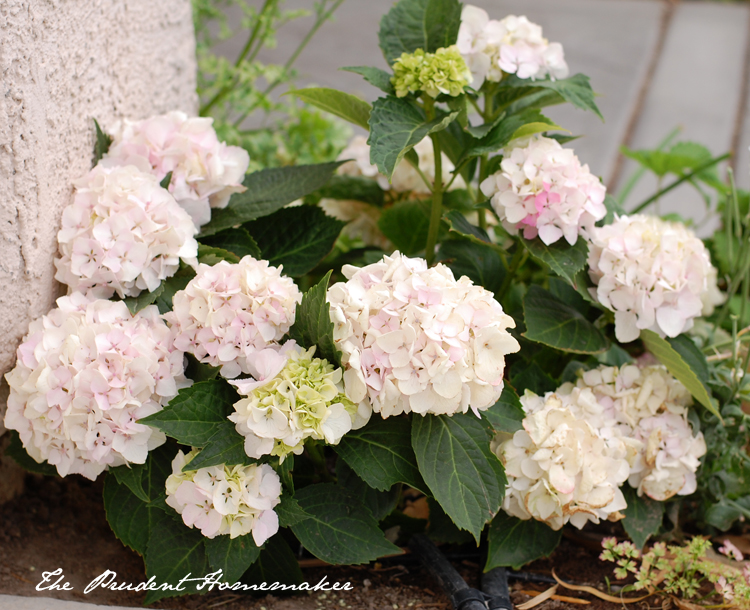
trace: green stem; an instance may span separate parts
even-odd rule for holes
[[[521,243],[517,243],[516,248],[507,271],[506,275],[500,288],[495,295],[496,300],[500,302],[504,297],[507,292],[516,273],[526,258],[528,253],[525,247]]]
[[[288,71],[315,34],[320,28],[330,17],[337,8],[342,4],[344,0],[336,0],[328,11],[323,12],[325,8],[326,0],[324,0],[322,4],[318,7],[316,20],[312,27],[300,43],[284,65],[283,69],[278,77],[268,85],[260,97],[264,98],[272,92],[276,87],[282,83],[284,76]],[[239,126],[257,106],[257,101],[238,119],[234,123],[235,127]]]
[[[666,187],[660,190],[655,194],[636,206],[629,214],[635,214],[640,212],[654,202],[659,200],[661,197],[692,177],[714,165],[723,161],[730,157],[730,153],[725,154],[711,159],[690,172],[684,175]]]
[[[441,147],[437,138],[434,134],[431,138],[433,143],[435,171],[435,180],[432,192],[432,202],[426,249],[426,258],[428,266],[433,265],[435,254],[435,249],[437,242],[438,233],[443,210],[442,155]]]
[[[641,166],[630,178],[623,188],[617,198],[618,198],[620,205],[623,205],[626,199],[632,190],[645,173],[646,173],[647,169],[645,166]],[[660,142],[656,149],[657,151],[661,151],[668,146],[675,137],[680,133],[681,127],[677,127],[670,132],[664,140]]]
[[[243,49],[235,63],[235,69],[243,62],[261,32],[264,22],[263,18],[265,14],[272,6],[276,4],[277,0],[266,0],[258,16],[257,21]],[[225,86],[216,93],[212,99],[199,109],[199,116],[206,116],[211,109],[228,95],[233,90],[239,80],[235,77],[230,84]],[[252,55],[254,56],[258,50]]]

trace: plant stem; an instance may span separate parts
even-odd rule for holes
[[[658,192],[641,203],[628,213],[635,214],[640,212],[652,203],[659,200],[661,197],[692,177],[714,165],[723,161],[730,157],[730,153],[725,154],[711,159],[678,179],[674,182],[660,190]]]
[[[514,253],[505,277],[501,286],[497,293],[495,295],[496,300],[500,302],[507,292],[516,273],[526,258],[528,253],[525,247],[521,243],[517,243],[516,251]]]
[[[641,166],[629,179],[617,197],[621,206],[623,205],[626,199],[632,190],[645,173],[647,170],[645,166]],[[656,149],[657,151],[661,151],[668,146],[671,142],[680,132],[681,128],[678,126],[667,135],[665,139],[660,142]]]
[[[426,249],[426,255],[427,265],[430,266],[434,263],[435,249],[440,223],[442,216],[443,208],[442,204],[443,198],[442,163],[442,151],[437,138],[434,134],[431,138],[433,144],[435,171],[435,180],[432,192],[432,202]]]
[[[255,25],[242,51],[234,64],[236,69],[243,62],[261,32],[264,21],[263,17],[268,10],[277,3],[278,0],[266,0],[259,14]],[[233,90],[237,83],[237,78],[234,78],[231,84],[225,86],[216,93],[212,99],[199,109],[199,116],[206,116],[211,109],[228,95]]]

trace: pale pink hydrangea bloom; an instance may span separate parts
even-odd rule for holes
[[[279,525],[278,517],[273,508],[280,503],[281,485],[280,478],[271,466],[264,464],[207,467],[196,470],[183,472],[183,468],[195,457],[199,450],[193,450],[187,456],[180,450],[172,463],[173,472],[166,480],[166,503],[182,516],[183,521],[189,528],[198,528],[203,536],[212,539],[219,535],[229,535],[232,539],[252,533],[255,544],[259,547],[278,531]]]
[[[638,490],[639,495],[645,494],[655,500],[664,501],[675,495],[690,495],[697,489],[696,472],[700,464],[699,460],[707,451],[701,431],[693,432],[687,419],[688,406],[692,404],[692,398],[686,388],[661,365],[611,367],[603,366],[582,373],[574,389],[571,384],[557,391],[568,391],[581,397],[576,401],[581,407],[580,416],[599,429],[606,429],[626,439],[629,446],[630,485]]]
[[[250,373],[246,358],[252,353],[278,341],[287,333],[294,322],[296,307],[301,301],[302,295],[292,279],[281,274],[282,268],[270,266],[267,261],[245,256],[237,265],[222,261],[213,266],[200,264],[196,275],[183,290],[177,292],[173,298],[173,310],[164,317],[176,331],[175,346],[194,355],[203,363],[222,367],[221,374],[228,378],[235,378],[241,373]]]
[[[722,547],[719,547],[719,552],[726,556],[735,560],[736,561],[744,561],[744,556],[741,550],[728,539],[724,539]]]
[[[472,5],[465,5],[462,12],[457,42],[457,46],[472,74],[475,86],[478,90],[485,80],[496,82],[502,81],[503,73],[514,74],[523,79],[541,79],[548,75],[553,79],[568,77],[569,70],[564,58],[563,47],[558,43],[550,43],[542,36],[542,27],[531,22],[524,16],[509,16],[501,20],[490,20],[487,11]]]
[[[181,258],[186,264],[195,265],[198,245],[194,235],[198,232],[189,216],[166,190],[160,187],[155,177],[132,166],[108,168],[98,166],[78,182],[74,201],[63,210],[62,227],[58,234],[60,258],[54,260],[57,270],[55,279],[69,286],[71,292],[87,292],[101,298],[108,298],[115,293],[121,297],[136,296],[144,290],[152,291],[178,270]]]
[[[637,339],[642,329],[652,330],[663,336],[675,337],[691,328],[696,317],[710,314],[723,298],[716,284],[717,274],[704,243],[682,223],[665,221],[655,216],[634,215],[618,217],[614,223],[596,228],[591,232],[588,258],[589,274],[596,287],[590,291],[597,301],[615,313],[615,332],[618,342],[628,342]]]
[[[518,351],[519,345],[506,329],[516,326],[488,290],[475,285],[465,276],[456,281],[450,269],[441,264],[429,269],[423,259],[406,257],[395,251],[380,261],[362,268],[344,266],[342,272],[348,281],[335,284],[328,292],[336,344],[342,352],[346,393],[357,404],[366,398],[383,418],[411,411],[422,415],[466,413],[470,407],[476,413],[493,405],[501,394],[506,354]]]
[[[589,521],[596,523],[603,519],[613,521],[623,518],[621,511],[628,506],[619,487],[627,480],[630,471],[627,459],[628,449],[622,439],[598,430],[578,414],[575,398],[569,395],[550,392],[543,397],[528,391],[520,399],[526,414],[522,428],[512,435],[504,434],[496,436],[492,447],[504,464],[508,482],[502,508],[509,514],[522,519],[537,519],[557,530],[569,522],[580,529]]]
[[[190,215],[197,227],[210,221],[211,208],[225,208],[231,195],[245,190],[242,183],[249,164],[249,154],[243,149],[220,142],[212,125],[213,118],[189,117],[183,112],[174,111],[139,121],[126,120],[117,124],[113,130],[113,143],[101,163],[105,165],[135,165],[144,171],[152,172],[160,182],[171,171],[172,175],[169,189],[177,201]]]
[[[514,235],[522,230],[524,239],[540,238],[548,246],[563,237],[572,245],[576,243],[579,234],[585,234],[593,228],[596,222],[606,216],[606,208],[604,204],[605,188],[596,176],[589,171],[588,165],[582,165],[573,150],[564,148],[554,139],[541,136],[535,136],[529,139],[518,140],[506,149],[499,171],[485,179],[480,186],[484,195],[491,198],[491,204],[505,228]]]
[[[58,307],[31,323],[28,334],[18,349],[16,367],[6,375],[10,390],[5,426],[18,432],[28,454],[38,462],[46,461],[55,466],[61,476],[76,473],[93,480],[106,468],[131,463],[144,464],[148,451],[166,442],[164,434],[138,420],[161,410],[180,389],[191,384],[183,375],[184,353],[173,347],[173,334],[161,318],[155,305],[147,307],[132,316],[124,303],[104,300],[88,300],[81,292],[57,299]]]

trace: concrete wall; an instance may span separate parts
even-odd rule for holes
[[[91,167],[94,140],[93,117],[105,128],[120,117],[141,118],[174,109],[197,112],[195,49],[190,0],[0,0],[0,375],[13,367],[16,347],[27,330],[29,322],[50,310],[61,290],[54,278],[53,257],[57,251],[56,236],[62,209],[71,201],[73,191],[71,181],[85,174]]]

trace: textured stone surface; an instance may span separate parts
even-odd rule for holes
[[[1,0],[0,5],[0,287],[0,373],[6,372],[13,364],[15,349],[32,319],[49,311],[61,289],[54,280],[53,258],[61,210],[72,198],[72,181],[84,174],[91,166],[94,137],[92,116],[105,127],[122,117],[141,118],[173,109],[196,110],[194,41],[190,0]]]

